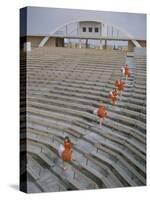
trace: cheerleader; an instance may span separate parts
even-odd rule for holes
[[[119,90],[119,93],[124,90],[125,84],[122,80],[116,80],[115,83],[115,87],[117,90],[118,92]]]
[[[102,128],[102,124],[104,120],[107,115],[107,113],[105,109],[105,106],[101,105],[100,104],[99,108],[96,109],[92,112],[99,117],[100,121],[100,130]]]
[[[124,90],[125,84],[122,80],[116,80],[115,82],[115,86],[118,92],[118,95],[120,95],[120,100],[121,98],[121,92]]]
[[[122,71],[122,75],[125,76],[126,81],[131,75],[131,73],[127,64],[126,63],[125,67],[123,67],[121,71]]]
[[[118,95],[116,87],[114,90],[109,92],[109,96],[108,96],[110,99],[113,105],[115,105],[117,101],[117,97]]]
[[[69,137],[65,137],[64,141],[64,145],[60,145],[58,152],[59,156],[62,158],[64,167],[64,170],[67,169],[65,165],[65,163],[71,161],[72,160],[72,156],[73,148],[72,150],[73,145],[70,140]]]

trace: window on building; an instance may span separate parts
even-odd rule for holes
[[[92,32],[92,27],[89,27],[89,32]]]
[[[99,32],[99,28],[97,27],[95,27],[95,31],[96,33]]]
[[[82,28],[83,32],[86,32],[86,27],[84,27]]]

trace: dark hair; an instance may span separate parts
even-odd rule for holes
[[[67,136],[63,139],[66,140],[70,141],[69,137]]]

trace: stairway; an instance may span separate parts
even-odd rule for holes
[[[47,48],[35,49],[27,55],[27,78],[28,82],[27,87],[27,134],[28,148],[27,148],[29,164],[28,178],[28,192],[47,191],[82,190],[86,189],[107,188],[111,188],[131,186],[138,186],[146,184],[146,104],[145,100],[146,92],[146,83],[144,79],[146,75],[144,58],[127,57],[125,52],[119,51],[107,51],[87,49]],[[113,88],[114,81],[121,77],[120,70],[126,62],[131,69],[132,74],[128,81],[125,89],[122,94],[121,101],[118,101],[116,106],[111,105],[107,97],[109,91]],[[57,151],[60,144],[63,144],[63,140],[65,136],[69,136],[74,145],[73,152],[73,159],[68,165],[68,169],[65,173],[63,170],[62,161],[59,157]],[[93,110],[98,106],[100,102],[104,103],[108,112],[108,116],[104,122],[102,129],[99,129],[99,120],[93,114]],[[41,174],[37,171],[41,167]],[[139,65],[143,65],[141,70]],[[23,134],[22,139],[25,139]]]

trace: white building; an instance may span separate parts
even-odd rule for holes
[[[93,38],[102,37],[119,37],[117,36],[139,38],[142,40],[146,40],[146,15],[144,14],[126,13],[99,11],[80,10],[70,9],[44,8],[42,7],[26,7],[21,9],[20,16],[20,22],[21,20],[20,29],[20,33],[21,37],[28,36],[28,41],[26,42],[31,42],[31,46],[40,47],[45,45],[54,46],[63,46],[66,38],[71,44],[71,40],[64,36],[79,36],[83,37],[85,41],[79,40],[80,45],[83,42],[86,46],[90,43]],[[104,45],[104,40],[99,39],[98,43],[100,48]],[[89,39],[87,40],[86,40],[85,36]],[[52,36],[58,36],[55,38]]]

